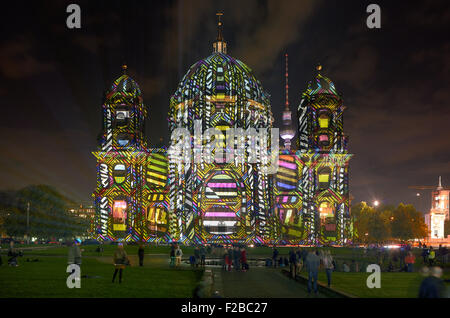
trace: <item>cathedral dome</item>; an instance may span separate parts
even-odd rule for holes
[[[173,97],[181,101],[187,96],[192,96],[205,95],[212,96],[218,94],[224,94],[227,96],[234,96],[242,92],[246,98],[262,103],[268,98],[267,93],[265,93],[259,80],[257,80],[253,74],[251,69],[241,61],[223,53],[215,53],[204,59],[192,65],[181,81]]]
[[[273,121],[269,100],[269,96],[264,90],[260,82],[253,74],[251,69],[241,61],[221,52],[216,52],[192,65],[181,81],[175,93],[171,98],[169,114],[169,120],[178,126],[190,126],[192,120],[201,119],[206,123],[206,128],[222,124],[229,126],[244,127],[249,116],[254,118],[254,127],[268,127]],[[180,109],[184,110],[177,116]]]

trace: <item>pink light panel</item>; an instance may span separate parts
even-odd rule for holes
[[[208,183],[208,187],[213,188],[236,188],[236,184],[234,183]]]
[[[205,215],[205,217],[234,217],[237,215],[233,212],[206,212]]]
[[[297,169],[296,168],[296,164],[292,163],[285,162],[283,161],[279,161],[279,165],[286,168],[293,170]]]

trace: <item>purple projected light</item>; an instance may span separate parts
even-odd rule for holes
[[[237,215],[233,212],[206,212],[205,215],[205,217],[234,217]]]
[[[286,168],[293,170],[296,169],[296,164],[292,163],[290,163],[283,161],[279,161],[279,165]]]
[[[208,187],[215,188],[236,188],[236,184],[234,183],[208,183]]]

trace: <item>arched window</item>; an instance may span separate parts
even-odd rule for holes
[[[330,144],[329,136],[326,134],[320,134],[318,137],[318,142],[321,147],[328,147]]]
[[[319,207],[320,216],[323,220],[323,218],[332,217],[334,216],[334,213],[332,205],[328,202],[326,201],[320,202]]]
[[[130,112],[128,108],[123,107],[116,109],[116,123],[118,127],[123,127],[128,125],[130,118]]]
[[[125,231],[126,229],[127,207],[127,202],[124,200],[114,200],[113,205],[113,230],[116,231]]]
[[[126,178],[126,166],[123,164],[116,164],[113,169],[113,171],[114,179],[117,184],[120,184],[124,182]]]
[[[117,143],[119,147],[123,147],[130,146],[133,136],[129,134],[123,133],[121,133],[117,135]]]

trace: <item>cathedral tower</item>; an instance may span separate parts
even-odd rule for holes
[[[93,194],[96,208],[95,235],[99,240],[132,240],[136,241],[140,239],[143,219],[142,196],[144,181],[144,165],[147,155],[147,147],[144,132],[144,126],[147,110],[143,103],[142,95],[139,86],[132,78],[127,75],[127,65],[122,65],[123,74],[114,81],[110,89],[106,94],[103,105],[103,126],[98,151],[93,153],[97,160],[97,187]]]
[[[301,178],[302,182],[303,210],[305,225],[309,234],[308,240],[312,243],[323,243],[334,242],[342,245],[346,240],[350,226],[349,219],[348,163],[351,156],[348,152],[347,143],[348,138],[343,133],[343,112],[345,108],[343,101],[331,80],[321,74],[322,66],[318,64],[316,76],[303,94],[298,110],[298,121],[299,151],[304,165]]]

